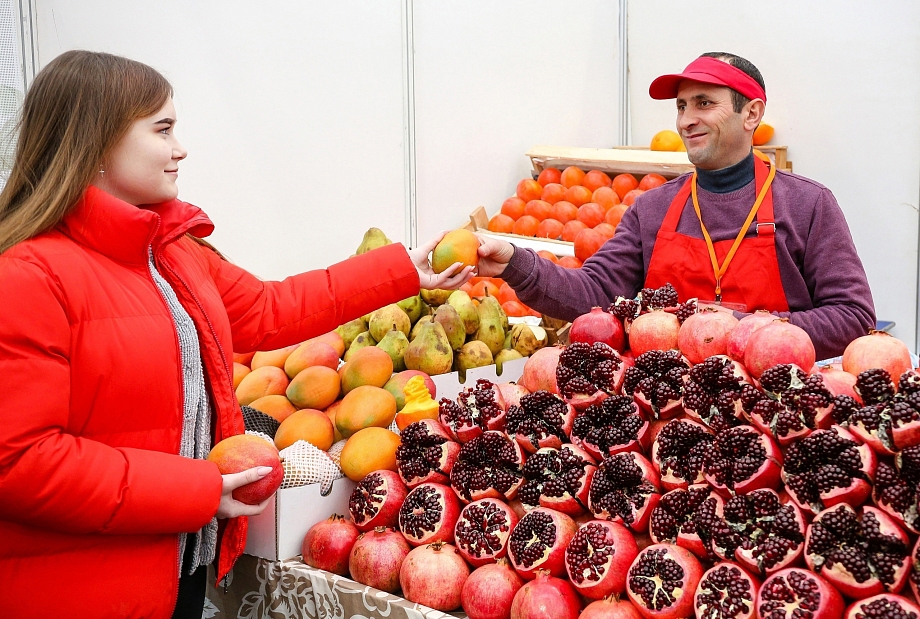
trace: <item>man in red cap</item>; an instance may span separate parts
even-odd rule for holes
[[[841,209],[830,191],[815,181],[776,169],[752,151],[752,134],[763,118],[766,101],[765,83],[758,69],[747,60],[728,53],[706,53],[692,62],[682,73],[661,76],[652,82],[649,92],[654,99],[676,99],[677,129],[696,169],[640,196],[623,217],[615,236],[577,270],[563,269],[529,251],[485,236],[480,251],[480,275],[502,276],[526,304],[547,314],[571,321],[595,306],[606,307],[618,296],[632,298],[644,287],[656,288],[671,282],[682,301],[693,297],[731,309],[738,318],[756,310],[767,310],[803,328],[811,336],[819,359],[840,355],[847,344],[875,326],[875,313],[868,282]]]

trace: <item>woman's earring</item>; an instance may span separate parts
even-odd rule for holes
[[[104,178],[105,171],[103,167],[100,167],[99,174]]]

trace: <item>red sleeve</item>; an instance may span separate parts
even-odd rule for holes
[[[211,270],[231,322],[234,350],[240,352],[280,348],[330,331],[342,324],[388,304],[413,296],[419,292],[418,273],[401,244],[396,243],[353,257],[324,269],[311,271],[290,277],[278,282],[262,281],[246,271],[220,258],[212,252],[206,252]]]
[[[0,256],[0,296],[17,302],[0,304],[0,374],[8,388],[4,390],[4,402],[0,410],[0,519],[72,533],[174,533],[197,530],[215,515],[220,499],[222,480],[215,464],[159,452],[135,449],[120,449],[67,432],[71,385],[70,362],[70,329],[64,296],[52,278],[36,264]]]

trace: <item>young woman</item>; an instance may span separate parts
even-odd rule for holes
[[[398,243],[280,282],[263,282],[225,260],[197,240],[214,230],[203,211],[177,199],[177,169],[187,153],[174,136],[176,117],[170,84],[150,66],[108,54],[74,51],[58,56],[36,77],[24,103],[15,163],[0,201],[0,371],[5,394],[0,419],[0,610],[2,616],[139,617],[201,616],[207,564],[216,559],[220,579],[243,551],[248,515],[259,514],[266,505],[248,506],[231,499],[232,490],[267,473],[265,468],[224,476],[205,458],[213,442],[245,431],[231,383],[232,351],[276,349],[328,331],[342,323],[427,288],[459,286],[470,277],[470,268],[433,275],[427,257],[434,243],[408,252]]]

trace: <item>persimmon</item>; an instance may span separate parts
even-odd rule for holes
[[[561,175],[561,171],[555,168],[546,168],[540,172],[537,180],[544,188],[551,183],[560,183]]]
[[[578,209],[575,205],[569,202],[563,200],[553,204],[550,217],[564,224],[577,218]]]
[[[674,130],[662,130],[654,135],[650,143],[650,150],[655,151],[679,151],[684,150],[684,145],[679,135]]]
[[[563,185],[556,183],[550,183],[545,186],[542,195],[540,199],[552,205],[564,199],[566,189]]]
[[[560,180],[559,182],[567,188],[570,188],[581,184],[585,176],[585,172],[575,166],[568,166],[561,174]]]
[[[499,290],[496,296],[500,303],[504,303],[510,301],[519,301],[516,293],[510,285],[505,282],[500,285]]]
[[[593,228],[594,230],[599,232],[608,240],[614,237],[615,233],[615,226],[605,222],[598,225]]]
[[[579,207],[591,201],[592,192],[588,188],[578,185],[568,188],[567,190],[564,199],[577,207]]]
[[[566,256],[561,258],[560,258],[558,263],[560,267],[575,269],[582,267],[582,262],[577,258],[573,256]]]
[[[512,317],[521,317],[529,315],[529,311],[528,308],[518,301],[513,300],[501,304],[501,306],[507,316]]]
[[[526,203],[532,200],[536,200],[540,199],[544,188],[536,181],[532,179],[523,179],[518,184],[516,190],[516,195]]]
[[[616,176],[613,180],[611,186],[617,194],[621,201],[622,201],[628,192],[638,188],[638,182],[632,174],[625,173]]]
[[[526,203],[520,198],[515,196],[504,201],[500,210],[500,213],[510,217],[511,219],[516,220],[520,218],[524,214],[524,210]]]
[[[565,224],[562,233],[562,240],[569,242],[573,242],[578,233],[583,230],[589,228],[586,224],[576,219]]]
[[[538,220],[541,221],[550,216],[552,205],[542,200],[538,199],[536,200],[531,200],[525,207],[525,215],[529,215],[534,217]]]
[[[634,203],[636,199],[644,193],[644,191],[640,189],[634,189],[626,194],[623,199],[623,204],[630,206]]]
[[[658,187],[667,182],[667,180],[662,176],[656,173],[648,173],[639,181],[638,189],[645,191]]]
[[[609,187],[611,183],[610,177],[604,172],[596,170],[587,172],[581,184],[593,192],[602,187]]]
[[[580,232],[577,236],[574,242],[575,257],[583,262],[596,253],[607,240],[599,231],[592,229],[587,229]]]
[[[756,146],[767,144],[772,138],[774,134],[774,128],[769,124],[761,122],[755,130],[753,134],[753,144]]]
[[[504,233],[508,233],[512,232],[515,220],[507,215],[500,213],[491,218],[488,224],[488,230],[492,232]]]
[[[608,210],[605,216],[605,222],[615,227],[618,226],[622,218],[629,206],[621,203]]]
[[[522,236],[534,236],[541,221],[530,215],[522,215],[515,223],[512,232]]]
[[[473,287],[470,296],[473,297],[479,297],[490,296],[497,297],[500,289],[497,285],[488,279],[477,283]]]
[[[554,263],[558,263],[559,260],[557,256],[551,252],[547,250],[538,250],[537,255]]]
[[[591,201],[600,205],[606,210],[608,210],[615,205],[619,204],[621,201],[615,190],[610,187],[602,187],[597,189],[593,192]]]
[[[538,227],[536,234],[538,238],[557,239],[561,237],[564,225],[555,219],[547,218],[542,221]]]
[[[605,210],[598,204],[589,202],[583,205],[578,209],[577,220],[583,222],[588,228],[592,228],[603,222],[606,214]]]

